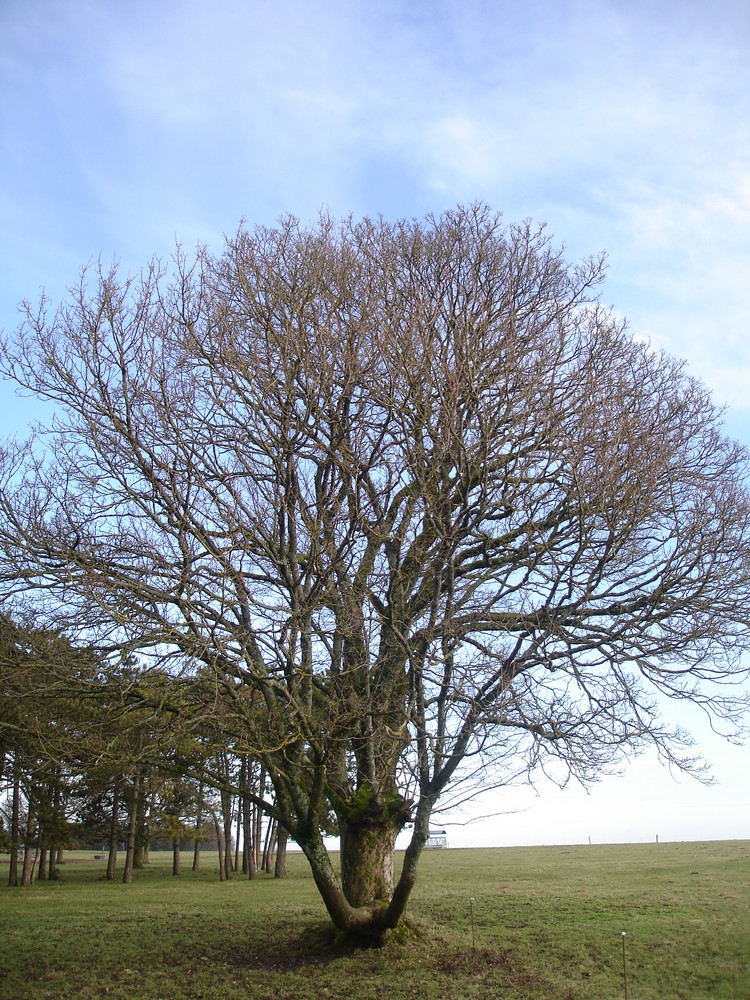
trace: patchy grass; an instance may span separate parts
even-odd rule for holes
[[[750,995],[750,842],[439,851],[425,853],[407,924],[378,951],[352,951],[331,930],[302,856],[288,855],[289,878],[281,882],[268,877],[219,883],[215,858],[204,854],[201,871],[172,878],[169,855],[155,855],[130,886],[103,881],[104,865],[85,853],[69,854],[58,882],[8,889],[6,859],[0,858],[0,928],[0,998],[242,998],[307,1000],[355,994],[361,1000],[502,997],[506,1000],[595,1000],[622,996],[622,930],[626,931],[628,996],[640,1000],[701,1000],[708,996],[733,1000]]]

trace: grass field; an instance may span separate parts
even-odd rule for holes
[[[0,995],[4,1000],[47,997],[180,998],[378,998],[552,1000],[624,997],[622,931],[626,931],[625,946],[628,1000],[750,999],[750,841],[703,843],[436,851],[425,854],[410,910],[411,926],[393,936],[382,950],[351,952],[334,941],[303,857],[290,854],[286,881],[265,877],[219,883],[215,856],[203,855],[200,872],[171,877],[171,856],[156,854],[130,886],[103,881],[104,863],[85,853],[70,853],[57,883],[39,882],[30,888],[7,888],[7,858],[0,858]]]

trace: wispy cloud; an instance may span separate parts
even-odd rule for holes
[[[118,251],[135,264],[181,240],[219,239],[242,215],[267,222],[286,210],[309,216],[325,204],[336,210],[416,214],[481,197],[513,218],[530,215],[545,219],[575,253],[610,250],[613,299],[670,349],[686,355],[737,406],[749,405],[726,371],[750,370],[741,348],[746,320],[748,181],[750,154],[750,8],[741,1],[644,3],[535,0],[527,4],[389,1],[373,5],[283,0],[273,6],[232,1],[116,5],[80,0],[53,6],[38,0],[7,0],[2,9],[0,209],[10,226],[0,258],[2,304],[35,288],[53,257],[86,259],[100,249]],[[730,355],[706,347],[719,327]],[[57,249],[19,259],[19,246],[43,246]]]

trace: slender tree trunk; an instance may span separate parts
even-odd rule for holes
[[[275,878],[286,878],[287,873],[286,868],[286,859],[288,836],[287,830],[279,824],[277,838],[277,854],[274,874]]]
[[[54,784],[51,797],[52,813],[52,829],[49,844],[48,879],[57,880],[57,848],[63,838],[63,829],[62,788],[61,784],[62,780],[61,770],[59,767],[55,769]]]
[[[262,867],[265,872],[269,873],[272,867],[277,829],[277,821],[273,819],[269,821],[267,829],[263,855],[263,862]]]
[[[196,833],[194,845],[193,856],[192,871],[199,871],[202,828],[204,789],[203,781],[201,778],[199,785],[198,796],[196,810]]]
[[[52,781],[42,781],[39,786],[38,830],[37,835],[37,842],[38,848],[35,854],[35,863],[38,859],[36,879],[41,882],[47,879],[47,863],[50,828],[53,821],[52,810]]]
[[[252,817],[251,804],[249,799],[246,795],[242,797],[243,807],[243,873],[247,875],[249,879],[253,879],[256,873],[252,834]]]
[[[181,861],[180,840],[179,832],[173,839],[172,843],[173,853],[173,865],[172,872],[173,876],[180,876]]]
[[[218,852],[220,881],[225,881],[226,877],[224,858],[223,837],[220,822],[217,814],[212,808],[211,812],[215,828]]]
[[[20,791],[21,766],[18,751],[14,754],[13,777],[13,784],[11,820],[11,847],[9,871],[9,886],[18,886],[18,867],[20,836]]]
[[[33,874],[32,859],[35,863],[35,858],[32,854],[32,850],[31,845],[27,842],[24,848],[24,854],[21,878],[21,886],[28,886],[32,884],[33,878]],[[38,847],[34,850],[38,853]]]
[[[22,874],[22,885],[27,886],[33,885],[36,877],[37,865],[40,853],[40,849],[37,845],[34,850],[33,859],[30,851],[26,851],[24,857],[24,862]]]
[[[146,834],[146,822],[145,818],[146,808],[146,794],[145,783],[141,778],[139,785],[136,807],[136,821],[134,848],[132,864],[132,869],[142,869],[144,865],[144,858]]]
[[[233,818],[232,795],[228,790],[222,789],[220,793],[222,812],[224,843],[224,866],[226,879],[230,880],[232,876],[231,828],[232,818]]]
[[[128,884],[132,882],[136,844],[136,837],[138,813],[138,804],[140,796],[141,775],[139,766],[136,771],[133,781],[129,804],[129,815],[128,834],[126,858],[122,882]]]
[[[231,827],[224,826],[224,846],[225,844],[224,854],[225,874],[226,880],[230,880],[232,877],[232,863],[231,840]]]
[[[240,844],[242,828],[242,798],[241,791],[237,798],[236,819],[237,836],[235,844],[234,867],[234,872],[239,872],[240,854]]]
[[[143,827],[143,864],[146,865],[150,863],[150,856],[151,834],[150,820],[153,815],[157,793],[155,789],[148,799],[144,808]]]
[[[32,857],[31,848],[34,837],[35,809],[36,808],[33,791],[32,787],[29,792],[27,806],[27,819],[24,846],[24,859],[22,868],[21,885],[26,886],[33,884],[34,871],[38,854],[38,845],[35,846],[35,852],[32,866]]]
[[[120,786],[120,781],[118,780],[114,783],[113,794],[113,800],[109,839],[109,850],[106,877],[107,880],[114,880],[116,868],[118,844],[119,824]]]
[[[255,869],[260,871],[262,862],[261,853],[263,841],[262,834],[263,813],[258,805],[254,804],[253,808],[254,816],[254,829],[253,833],[254,859]],[[266,779],[266,769],[261,765],[258,782],[258,794],[262,798]]]
[[[57,862],[57,847],[63,836],[62,780],[62,770],[59,766],[54,769],[52,781],[50,787],[49,805],[50,825],[49,834],[45,839],[49,848],[48,870],[47,875],[49,880],[55,880],[57,876],[56,866]],[[40,868],[39,878],[42,878],[42,870],[45,866],[43,859]]]

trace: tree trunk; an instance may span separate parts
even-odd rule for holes
[[[22,873],[22,880],[21,884],[24,886],[29,886],[34,884],[40,850],[36,845],[32,859],[30,849],[25,851],[23,868]]]
[[[146,794],[145,783],[141,780],[139,783],[136,806],[134,850],[133,853],[132,868],[137,869],[143,868],[146,837]]]
[[[172,872],[173,876],[179,876],[180,874],[181,861],[180,842],[179,832],[173,839],[172,843],[173,853],[173,865]]]
[[[203,812],[204,789],[202,778],[199,783],[198,795],[196,809],[196,831],[193,854],[192,871],[199,871],[201,841]]]
[[[18,864],[20,837],[20,786],[21,768],[18,751],[14,755],[13,780],[13,790],[10,834],[11,838],[11,847],[8,886],[18,886]]]
[[[256,871],[261,869],[262,858],[261,857],[263,812],[256,802],[253,806],[253,834],[252,838],[254,855],[254,866]],[[261,765],[258,781],[257,791],[259,796],[263,797],[266,778],[266,768]]]
[[[46,881],[46,873],[50,827],[52,823],[51,794],[51,782],[41,780],[38,786],[37,833],[37,849],[35,853],[35,864],[39,862],[35,878],[39,881]],[[35,877],[32,873],[32,882]]]
[[[396,836],[405,823],[409,805],[395,796],[387,803],[379,796],[368,796],[360,791],[355,807],[342,804],[339,819],[341,834],[341,882],[337,879],[320,832],[316,831],[308,838],[299,838],[298,842],[309,862],[315,882],[335,926],[347,933],[356,942],[364,946],[383,945],[388,930],[395,928],[402,917],[416,878],[417,863],[428,836],[432,801],[422,798],[417,809],[411,842],[408,846],[398,883],[394,886],[393,859]]]
[[[340,836],[341,881],[344,894],[351,905],[357,907],[373,903],[378,900],[390,901],[394,887],[394,860],[395,840],[400,828],[395,823],[387,821],[380,824],[368,824],[340,823]]]
[[[247,875],[249,879],[253,879],[256,873],[252,834],[252,823],[251,804],[249,799],[243,795],[242,800],[243,858],[243,874]]]
[[[49,850],[48,875],[49,880],[57,880],[57,866],[58,848],[63,838],[64,812],[63,803],[61,770],[58,766],[55,771],[54,787],[52,791],[52,810],[53,822]]]
[[[22,869],[21,882],[21,886],[28,886],[33,883],[34,871],[39,849],[37,844],[33,858],[34,865],[32,867],[32,857],[31,848],[34,837],[35,803],[32,789],[29,793],[27,804],[27,819],[24,846],[24,857]]]
[[[267,830],[263,856],[262,870],[269,873],[273,864],[273,858],[275,850],[275,843],[277,831],[277,821],[273,819],[269,821]]]
[[[242,827],[242,797],[240,793],[237,798],[236,818],[237,828],[237,835],[235,843],[234,868],[235,873],[240,871],[240,843]]]
[[[110,826],[109,849],[106,877],[107,880],[113,880],[115,876],[117,856],[117,851],[119,827],[120,782],[118,780],[113,787],[113,797],[112,814]]]
[[[51,830],[48,839],[49,850],[48,873],[48,880],[57,880],[57,850],[64,836],[64,814],[62,784],[62,773],[60,767],[55,767],[53,783],[50,789],[51,823]]]
[[[231,828],[233,815],[232,800],[232,794],[224,788],[220,792],[220,796],[222,811],[223,829],[224,849],[223,853],[225,878],[230,881],[232,874]]]
[[[136,844],[136,836],[138,812],[138,803],[140,796],[140,768],[138,768],[134,776],[129,805],[129,818],[127,848],[125,865],[122,883],[128,884],[132,882]]]
[[[211,812],[214,823],[217,843],[219,862],[219,867],[220,881],[224,881],[226,878],[226,873],[224,863],[224,856],[223,839],[220,821],[216,812],[212,808]]]
[[[286,859],[288,836],[287,830],[279,824],[277,838],[277,852],[274,876],[276,878],[285,878],[287,874],[286,869]]]
[[[224,826],[224,858],[225,876],[226,880],[231,880],[232,876],[232,862],[231,839],[231,827]]]
[[[143,864],[146,865],[150,863],[150,856],[151,834],[150,820],[153,815],[157,793],[155,789],[151,794],[149,798],[144,804],[143,827],[143,854],[142,856]]]

